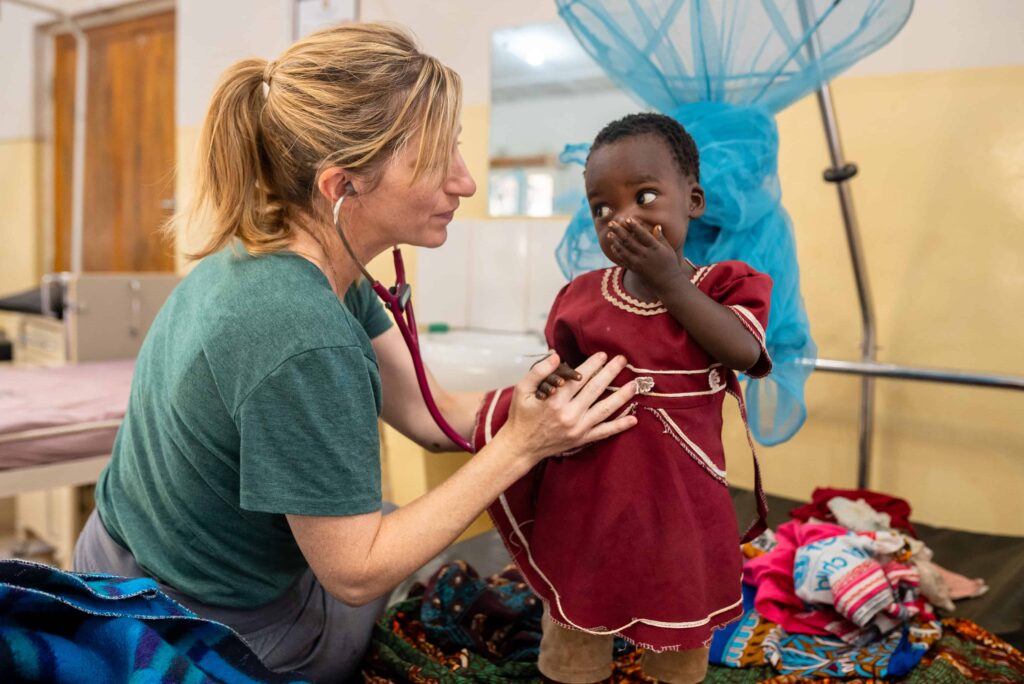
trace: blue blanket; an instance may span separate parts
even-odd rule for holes
[[[0,670],[5,681],[56,682],[69,683],[122,682],[201,683],[302,682],[297,676],[270,672],[236,633],[223,625],[200,618],[162,593],[151,579],[126,579],[109,575],[68,573],[44,565],[18,560],[0,561]]]

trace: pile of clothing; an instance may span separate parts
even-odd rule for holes
[[[961,577],[935,564],[931,550],[917,538],[909,519],[910,507],[906,501],[868,490],[817,489],[810,503],[790,512],[793,519],[744,546],[744,618],[715,634],[711,654],[712,663],[735,668],[769,665],[782,674],[810,677],[853,677],[898,678],[909,674],[943,633],[934,609],[954,610],[953,599],[979,595],[988,589],[983,581]]]

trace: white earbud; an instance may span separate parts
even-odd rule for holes
[[[343,203],[348,196],[357,194],[351,182],[347,182],[345,186],[343,194],[337,200],[333,208],[333,217],[336,225],[338,222],[340,209]]]

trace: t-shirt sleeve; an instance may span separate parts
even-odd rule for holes
[[[292,356],[272,372],[246,397],[235,414],[240,436],[240,504],[245,510],[284,514],[319,515],[354,515],[378,510],[381,505],[381,473],[376,402],[377,391],[367,360],[358,346],[318,348]]]
[[[562,361],[573,367],[580,365],[586,358],[581,349],[581,345],[573,325],[566,315],[566,310],[563,305],[572,283],[568,283],[557,295],[551,307],[545,329],[545,337],[549,348],[557,352]]]
[[[766,331],[768,324],[772,286],[772,280],[770,276],[755,270],[742,262],[731,261],[719,264],[715,267],[723,270],[720,279],[711,289],[711,297],[732,311],[744,326],[754,337],[761,349],[761,354],[753,366],[744,372],[751,377],[760,378],[770,374],[772,362],[766,346]]]
[[[346,306],[359,323],[369,338],[373,339],[389,329],[393,323],[389,315],[368,281],[361,279],[346,292],[344,300]]]

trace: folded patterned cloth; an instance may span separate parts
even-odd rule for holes
[[[860,645],[873,641],[910,619],[919,615],[928,620],[935,619],[931,608],[920,594],[918,570],[914,566],[891,559],[894,553],[904,546],[903,537],[890,531],[859,535],[852,532],[803,545],[797,549],[794,562],[794,585],[796,595],[809,604],[817,606],[829,619],[826,625],[827,631],[849,643]]]
[[[762,666],[768,663],[764,649],[765,638],[778,626],[759,615],[754,606],[755,588],[745,583],[742,587],[742,594],[744,615],[738,620],[714,632],[709,652],[709,662],[714,665],[720,665],[732,668],[748,668]]]
[[[906,684],[965,684],[969,682],[985,682],[991,684],[1016,684],[1024,681],[1024,654],[971,621],[963,619],[949,618],[942,621],[942,635],[907,674],[897,680]],[[879,672],[878,666],[863,658],[852,671],[863,673],[854,679],[847,675],[839,676],[820,674],[813,675],[781,674],[769,665],[753,666],[737,669],[712,665],[703,684],[832,684],[880,681],[867,672]],[[893,665],[894,654],[889,654],[886,669],[887,677],[892,678],[906,666]],[[794,657],[798,657],[797,645],[791,643],[792,650],[782,656],[792,655],[788,662],[795,665]],[[867,659],[871,652],[862,651]]]
[[[41,681],[73,684],[103,682],[183,682],[241,684],[260,682],[301,682],[301,677],[270,672],[237,634],[223,625],[202,619],[160,592],[153,580],[121,578],[107,575],[67,573],[44,565],[18,560],[0,561],[0,670],[4,681]]]
[[[922,659],[930,646],[942,636],[941,623],[930,620],[914,620],[880,638],[865,644],[853,645],[838,638],[813,635],[789,634],[777,627],[766,635],[762,645],[767,660],[780,674],[807,677],[861,677],[887,679],[907,676]]]
[[[434,643],[457,649],[470,649],[495,662],[531,660],[537,657],[541,626],[542,604],[525,583],[521,574],[512,565],[488,580],[480,578],[475,570],[462,560],[441,567],[425,587],[420,617],[428,638]]]
[[[541,635],[542,602],[531,592],[515,565],[492,577],[482,578],[466,562],[456,561],[439,568],[426,584],[414,587],[408,599],[392,606],[375,627],[370,653],[363,665],[363,681],[372,684],[407,682],[430,684],[455,684],[501,682],[514,684],[540,681],[536,665]],[[649,682],[642,674],[637,652],[622,640],[616,639],[614,682]]]

